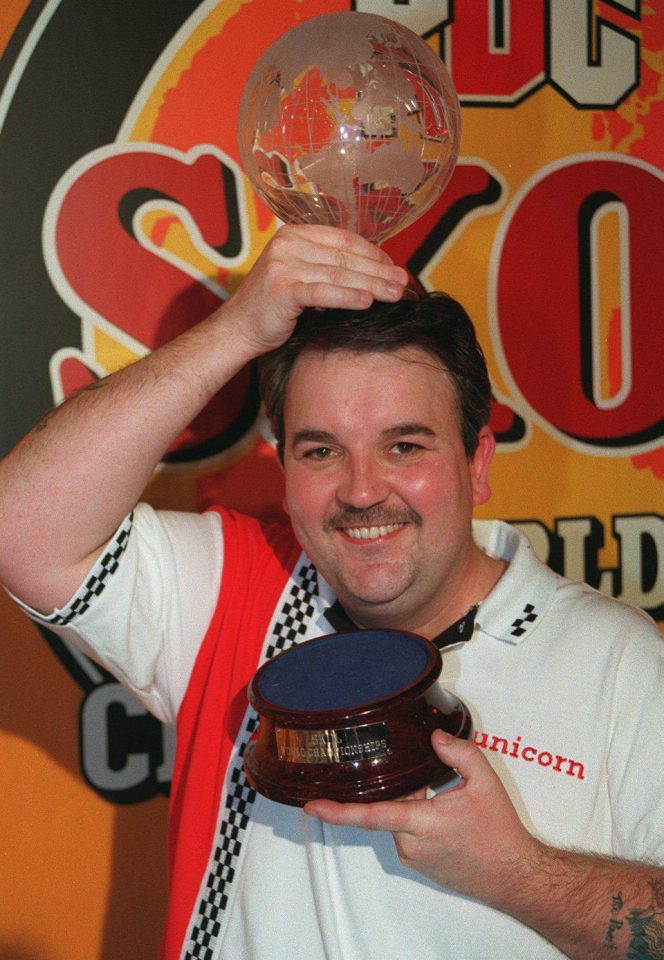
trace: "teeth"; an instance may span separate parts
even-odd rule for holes
[[[393,524],[381,526],[350,528],[344,529],[347,535],[354,539],[371,540],[384,536],[399,529],[405,525],[402,522],[397,524]]]

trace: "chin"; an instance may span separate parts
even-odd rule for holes
[[[399,616],[397,598],[392,594],[387,595],[383,592],[364,591],[360,594],[341,591],[337,593],[340,602],[351,618],[367,627],[388,627],[393,625]]]

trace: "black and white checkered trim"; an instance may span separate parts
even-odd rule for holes
[[[118,569],[120,558],[126,549],[133,524],[133,511],[127,517],[117,531],[113,539],[95,565],[90,575],[66,606],[47,617],[39,617],[42,623],[63,626],[68,624],[87,610],[96,597],[100,595],[107,585],[110,578]]]
[[[297,581],[291,588],[288,598],[283,605],[274,627],[273,637],[266,651],[265,659],[269,659],[286,649],[303,637],[306,632],[308,624],[315,613],[313,598],[317,593],[317,577],[316,572],[312,564],[308,563],[300,568],[297,575]]]
[[[181,960],[212,960],[216,957],[224,911],[227,907],[229,886],[233,882],[250,813],[256,794],[247,782],[243,766],[244,752],[258,725],[258,718],[253,710],[248,710],[248,717],[241,735],[239,749],[230,774],[231,786],[225,799],[224,811],[206,881]],[[265,661],[305,638],[310,621],[316,610],[312,599],[317,593],[317,576],[313,566],[309,562],[300,568],[276,619],[274,628],[265,653]]]
[[[511,625],[510,632],[512,636],[519,637],[526,632],[528,624],[533,623],[538,619],[539,614],[536,612],[533,604],[527,603],[524,608],[521,617],[516,618]]]

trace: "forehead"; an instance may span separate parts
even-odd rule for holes
[[[433,415],[437,412],[449,418],[450,411],[457,413],[456,393],[450,375],[439,359],[421,348],[413,346],[388,351],[360,352],[344,349],[328,351],[306,350],[298,358],[293,367],[286,391],[284,410],[286,430],[295,422],[316,417],[317,412],[341,416],[345,409],[355,417],[383,412],[388,416],[402,408]]]

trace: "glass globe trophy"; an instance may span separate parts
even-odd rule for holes
[[[453,171],[459,150],[460,118],[458,99],[444,63],[421,37],[402,25],[371,13],[329,13],[301,23],[274,42],[254,65],[242,94],[238,125],[240,150],[244,170],[254,187],[274,214],[283,222],[325,224],[347,228],[378,244],[419,218],[439,196]]]
[[[259,195],[283,223],[324,224],[349,229],[378,244],[415,221],[436,201],[452,174],[459,150],[460,114],[456,93],[443,62],[416,33],[384,17],[356,12],[326,14],[301,23],[272,44],[253,67],[243,92],[239,115],[239,144],[244,170]],[[302,643],[263,664],[249,686],[249,698],[260,719],[259,731],[244,751],[244,768],[250,784],[269,799],[297,806],[317,797],[346,801],[390,800],[455,775],[437,758],[429,739],[435,726],[461,737],[468,737],[472,726],[467,706],[437,683],[443,662],[437,646],[422,637],[400,631],[359,631],[329,635]]]

